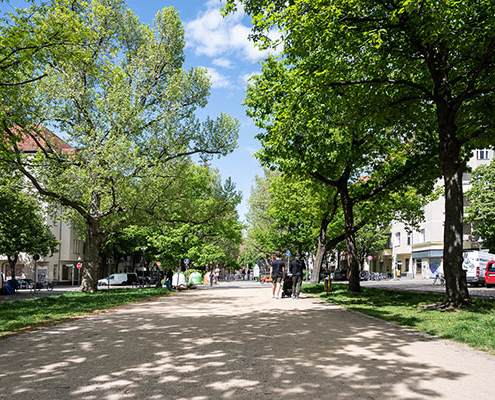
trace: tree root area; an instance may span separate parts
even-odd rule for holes
[[[441,303],[434,303],[426,305],[420,306],[417,308],[425,310],[435,310],[445,312],[457,312],[463,309],[467,309],[473,305],[473,302],[469,299],[464,299],[464,300],[457,302],[451,300],[447,300]]]

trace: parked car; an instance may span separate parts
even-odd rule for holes
[[[462,267],[466,272],[466,279],[467,283],[476,286],[483,285],[485,284],[486,268],[488,262],[495,261],[495,255],[484,251],[467,251],[463,253],[463,262]]]
[[[335,281],[345,281],[348,279],[347,274],[347,269],[335,269],[337,270],[333,271],[333,275],[332,279]]]
[[[359,276],[361,281],[368,281],[370,279],[370,275],[369,271],[366,271],[362,270],[360,271],[359,272]]]
[[[110,281],[110,285],[127,285],[135,283],[138,281],[136,274],[132,273],[126,274],[128,273],[118,273],[114,274],[111,274],[109,277],[98,280],[98,285],[108,285]]]
[[[19,285],[19,289],[29,289],[33,282],[33,280],[31,279],[27,279],[21,279],[17,280]]]
[[[127,281],[123,284],[129,285],[133,285],[138,284],[138,277],[136,273],[127,273]]]
[[[487,263],[485,275],[485,283],[487,288],[491,287],[495,285],[495,261],[491,261]]]

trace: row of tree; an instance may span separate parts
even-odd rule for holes
[[[358,262],[354,235],[362,222],[356,220],[356,207],[380,210],[387,198],[408,196],[410,186],[420,193],[428,193],[437,179],[444,178],[445,218],[443,262],[446,279],[446,303],[457,306],[470,302],[463,266],[463,196],[462,177],[472,149],[490,147],[494,142],[493,104],[495,92],[495,35],[492,28],[495,22],[495,4],[488,0],[469,2],[425,0],[416,2],[409,1],[341,0],[324,1],[304,0],[228,0],[224,12],[233,12],[241,5],[253,18],[252,38],[262,47],[276,46],[268,38],[267,31],[278,29],[283,45],[282,56],[264,61],[262,73],[251,81],[246,98],[248,113],[262,130],[258,137],[263,146],[258,156],[263,164],[291,176],[309,178],[335,190],[343,215],[346,246],[350,268],[350,291],[359,291]]]
[[[309,178],[302,179],[284,174],[277,170],[273,171],[266,169],[264,177],[257,177],[249,201],[248,220],[249,224],[244,250],[246,262],[261,260],[267,265],[273,253],[288,249],[293,253],[309,253],[315,256],[312,280],[317,281],[321,269],[333,250],[346,253],[345,236],[345,222],[343,210],[338,201],[337,191]],[[380,205],[367,202],[360,203],[355,209],[355,248],[357,261],[361,270],[366,256],[383,250],[389,241],[390,233],[390,224],[394,221],[401,221],[406,223],[412,228],[416,227],[423,215],[423,206],[436,197],[437,191],[425,197],[418,193],[411,187],[400,194],[400,198],[394,193],[389,193],[389,198],[382,197]]]
[[[0,30],[2,41],[0,48],[0,161],[3,171],[13,167],[39,193],[52,210],[63,208],[63,215],[78,227],[86,242],[82,284],[83,291],[96,291],[103,253],[113,251],[131,237],[135,247],[138,238],[158,256],[168,259],[192,257],[200,264],[234,258],[240,239],[240,226],[235,209],[240,199],[231,181],[222,184],[217,172],[207,166],[212,157],[228,154],[236,147],[238,122],[226,114],[215,119],[197,120],[196,111],[206,105],[211,83],[202,68],[184,69],[184,30],[177,13],[171,6],[157,13],[152,26],[141,23],[122,0],[95,0],[90,2],[69,0],[52,0],[47,2],[33,2],[29,8],[2,15]],[[69,146],[57,139],[48,129],[61,133]],[[30,144],[34,152],[26,152],[26,142]]]

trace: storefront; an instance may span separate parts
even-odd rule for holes
[[[418,251],[412,253],[413,264],[413,272],[415,278],[428,278],[435,275],[440,272],[443,272],[443,250],[437,249],[428,250]]]

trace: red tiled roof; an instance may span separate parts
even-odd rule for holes
[[[57,152],[72,153],[76,150],[48,129],[42,126],[38,126],[24,133],[22,127],[17,126],[10,129],[14,132],[20,134],[22,140],[18,142],[19,149],[27,153],[36,153],[40,148],[50,147]]]

